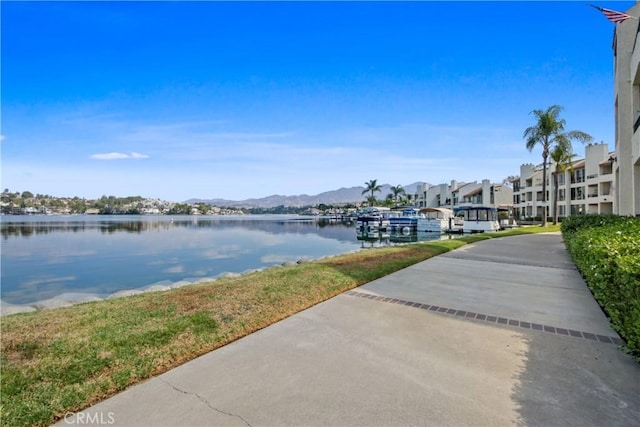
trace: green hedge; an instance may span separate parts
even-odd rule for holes
[[[610,319],[612,326],[626,342],[627,346],[636,357],[640,359],[640,218],[605,215],[581,215],[567,218],[562,222],[561,227],[566,246],[576,266],[583,276],[593,295]]]

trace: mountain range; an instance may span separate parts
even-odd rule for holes
[[[311,206],[315,206],[320,204],[335,205],[354,203],[359,203],[365,200],[369,194],[363,194],[365,186],[357,186],[348,188],[342,188],[313,195],[305,195],[307,194],[289,196],[281,195],[273,195],[262,198],[255,198],[243,200],[211,199],[189,199],[184,203],[204,203],[221,207],[250,208],[270,208],[280,206],[296,207]],[[391,194],[391,185],[387,184],[382,184],[380,192],[376,192],[375,196],[380,199],[384,199],[389,194]],[[408,194],[415,194],[417,186],[425,183],[422,182],[416,182],[410,185],[402,186]]]

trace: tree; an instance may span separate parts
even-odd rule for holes
[[[570,141],[566,140],[558,143],[550,152],[550,158],[556,164],[552,174],[553,176],[553,223],[554,225],[558,223],[558,206],[557,208],[558,200],[558,175],[565,172],[566,170],[571,168],[573,158],[577,156],[573,152]]]
[[[405,190],[403,189],[401,185],[396,185],[398,186],[392,186],[390,190],[391,190],[392,193],[390,194],[392,197],[394,201],[396,209],[398,206],[398,201],[399,197],[406,194]]]
[[[553,105],[544,110],[534,110],[530,113],[535,116],[537,121],[535,125],[527,128],[523,133],[523,137],[526,141],[526,147],[530,152],[538,145],[542,146],[543,169],[542,192],[543,202],[542,227],[546,226],[548,213],[546,204],[547,200],[546,190],[547,170],[547,163],[550,152],[555,145],[576,140],[584,143],[594,140],[590,135],[584,132],[575,130],[564,132],[565,120],[558,117],[564,108],[558,105]]]
[[[394,198],[393,194],[389,193],[383,202],[383,206],[386,206],[391,208],[395,206],[396,208],[397,206],[397,201],[394,200]]]
[[[371,193],[369,197],[367,199],[369,202],[370,206],[374,206],[376,198],[375,200],[374,192],[381,192],[381,186],[377,184],[377,180],[373,179],[368,182],[365,183],[366,188],[362,192],[363,195],[369,192]]]

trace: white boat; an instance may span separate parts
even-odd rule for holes
[[[398,212],[392,212],[389,217],[390,227],[391,231],[408,233],[406,232],[414,232],[417,230],[417,226],[419,218],[419,209],[415,208],[408,208]]]
[[[389,213],[391,209],[384,207],[369,207],[359,213],[356,222],[356,228],[363,232],[374,232],[379,230],[383,231],[390,227]]]
[[[458,219],[454,216],[454,212],[450,209],[444,208],[424,208],[419,211],[419,216],[417,224],[417,230],[420,232],[426,232],[441,233],[449,231],[457,231],[461,225],[455,221]]]
[[[358,229],[356,231],[357,240],[362,242],[362,247],[364,248],[366,243],[372,246],[377,245],[384,246],[388,244],[390,235],[387,232],[378,230],[373,231],[369,231]]]
[[[471,206],[457,209],[456,212],[456,216],[462,216],[463,220],[462,229],[464,233],[474,233],[491,232],[500,230],[500,225],[498,219],[497,209],[492,207],[478,206]]]

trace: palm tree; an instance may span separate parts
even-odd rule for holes
[[[393,194],[388,194],[385,199],[383,203],[383,206],[392,207],[394,207],[394,199]],[[397,202],[396,205],[397,207]]]
[[[558,200],[558,175],[565,172],[566,170],[571,168],[573,159],[577,155],[573,153],[571,143],[568,141],[559,142],[550,152],[550,157],[553,163],[555,163],[555,169],[553,173],[553,223],[554,225],[558,223],[558,206],[557,208]]]
[[[404,189],[401,185],[396,185],[398,186],[392,186],[390,189],[392,193],[389,195],[393,198],[395,205],[396,209],[398,205],[398,198],[402,195],[406,195],[406,193]]]
[[[542,146],[543,170],[542,192],[543,204],[542,227],[546,226],[548,212],[546,205],[547,200],[546,191],[547,167],[547,162],[550,152],[555,145],[573,140],[577,140],[581,142],[589,142],[593,140],[592,136],[582,131],[564,131],[565,120],[558,117],[563,108],[558,105],[553,105],[544,110],[534,110],[530,113],[536,117],[537,122],[535,126],[528,127],[524,132],[522,137],[526,139],[526,147],[530,151],[539,144]]]
[[[366,194],[368,192],[372,193],[369,195],[368,199],[370,205],[376,204],[375,203],[375,199],[374,192],[381,192],[381,186],[377,184],[377,180],[373,179],[368,182],[365,183],[366,188],[362,192],[362,194]]]

